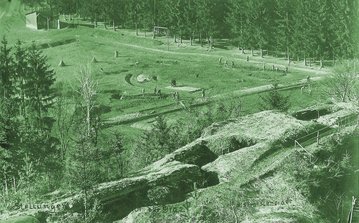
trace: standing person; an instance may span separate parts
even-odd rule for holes
[[[205,98],[205,89],[202,89],[202,98]]]
[[[311,92],[311,79],[309,75],[307,77],[307,84],[309,95]]]
[[[154,93],[156,96],[157,92],[157,87],[155,87],[154,89]]]

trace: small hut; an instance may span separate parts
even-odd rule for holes
[[[44,12],[32,11],[34,12],[27,13],[26,16],[26,27],[36,30],[47,29],[45,30],[52,29],[57,29],[58,27],[58,20],[53,18],[49,13]]]

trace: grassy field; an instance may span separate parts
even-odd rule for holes
[[[19,39],[27,45],[34,41],[38,45],[49,43],[50,47],[43,50],[56,74],[57,82],[64,82],[69,89],[76,89],[78,73],[82,66],[90,65],[93,76],[98,83],[98,103],[106,109],[106,113],[102,115],[104,120],[139,113],[161,112],[165,109],[178,107],[172,96],[175,90],[169,88],[172,79],[176,80],[178,86],[191,87],[205,90],[208,98],[221,94],[230,94],[235,91],[269,84],[275,81],[285,85],[304,79],[308,76],[323,76],[324,71],[311,70],[294,64],[289,68],[289,72],[286,76],[283,71],[272,71],[272,63],[277,63],[276,66],[283,70],[286,62],[282,59],[268,57],[263,59],[258,56],[250,57],[250,62],[246,62],[246,55],[240,55],[238,50],[232,47],[216,47],[209,51],[207,47],[202,47],[198,44],[189,47],[188,41],[182,44],[175,43],[163,37],[153,39],[149,34],[146,38],[142,32],[138,38],[132,30],[120,30],[116,31],[81,27],[80,28],[44,31],[45,30],[34,31],[26,28],[23,10],[18,0],[13,0],[11,4],[2,2],[0,13],[1,17],[0,22],[0,35],[6,34],[10,44],[14,44]],[[202,100],[201,90],[194,93],[179,91],[180,98],[183,103],[187,104]],[[313,96],[304,95],[298,96],[297,92],[291,92],[296,95],[292,100],[293,108],[301,107],[313,101]],[[243,99],[244,109],[249,112],[258,110],[258,96],[250,96]],[[140,132],[136,126],[111,127],[132,135]],[[180,115],[178,113],[166,115],[173,123]],[[139,74],[151,80],[141,83],[136,81]],[[161,99],[154,93],[154,89],[160,90],[165,97]],[[57,66],[62,59],[67,66],[61,67]],[[94,56],[98,63],[90,63]],[[148,125],[152,120],[146,120],[143,125]],[[113,57],[118,50],[118,58]],[[66,44],[64,40],[73,40]]]

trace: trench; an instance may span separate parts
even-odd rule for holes
[[[299,120],[308,121],[316,119],[320,117],[321,116],[327,115],[333,113],[332,109],[328,107],[317,107],[319,108],[307,109],[303,110],[293,113],[292,116]]]

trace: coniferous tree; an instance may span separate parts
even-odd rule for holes
[[[52,87],[55,81],[55,74],[53,70],[49,66],[47,63],[47,57],[43,55],[41,51],[37,49],[36,45],[34,44],[29,48],[27,57],[28,63],[28,77],[26,81],[25,88],[25,92],[29,107],[32,112],[33,117],[35,122],[41,127],[45,127],[44,124],[50,124],[45,122],[46,114],[48,110],[53,104],[55,93],[53,87]]]
[[[289,100],[289,96],[285,96],[280,93],[278,89],[278,84],[276,83],[274,83],[272,87],[272,90],[267,93],[268,94],[262,95],[260,97],[262,101],[261,106],[261,108],[264,110],[275,110],[286,111],[288,110],[290,105]]]
[[[289,58],[291,53],[289,52],[292,50],[293,36],[293,22],[294,18],[295,2],[293,5],[293,1],[289,0],[276,0],[275,5],[276,9],[275,11],[276,15],[275,26],[276,27],[274,35],[276,36],[276,40],[275,44],[276,46],[276,50],[285,51],[286,53],[287,58]]]
[[[12,62],[11,49],[8,45],[8,43],[6,37],[4,36],[1,42],[0,51],[0,94],[4,99],[8,99],[12,96],[13,86],[13,77]]]
[[[129,1],[127,6],[128,10],[128,14],[129,18],[132,22],[133,27],[135,30],[137,36],[138,34],[138,32],[141,25],[143,25],[145,29],[147,28],[145,23],[143,23],[143,19],[146,18],[146,15],[147,14],[151,14],[145,11],[147,11],[146,5],[146,1]],[[150,18],[150,16],[147,17],[147,18]]]
[[[175,140],[172,134],[171,128],[166,121],[162,116],[158,116],[150,131],[145,132],[142,136],[139,144],[141,149],[146,155],[146,164],[156,160],[169,153],[175,149]]]
[[[25,86],[28,76],[28,70],[27,51],[22,45],[21,41],[18,41],[15,46],[14,58],[14,62],[15,84],[15,92],[17,99],[17,100],[19,107],[18,111],[20,116],[25,117],[26,113],[26,99],[25,90],[26,92]]]

